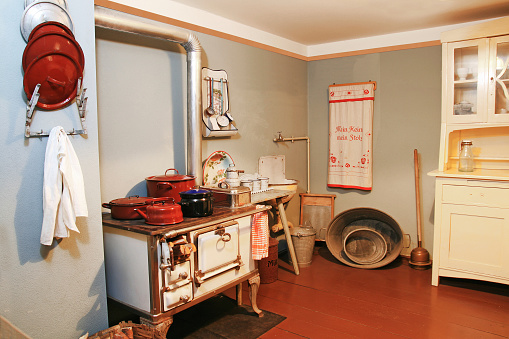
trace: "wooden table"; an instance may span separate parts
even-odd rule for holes
[[[284,207],[284,203],[290,200],[296,193],[296,191],[286,190],[278,190],[272,189],[267,191],[253,194],[251,196],[251,202],[258,204],[270,203],[271,201],[275,201],[275,205],[277,205],[284,231],[294,270],[295,274],[299,275],[300,273],[298,264],[292,239],[289,228]]]

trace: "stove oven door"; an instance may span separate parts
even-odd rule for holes
[[[194,269],[195,283],[198,287],[208,279],[216,276],[224,272],[232,270],[238,270],[243,265],[239,249],[239,223],[235,221],[225,223],[212,226],[195,232],[192,237],[197,249],[195,257]]]

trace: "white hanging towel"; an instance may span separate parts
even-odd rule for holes
[[[366,83],[343,85],[329,85],[329,149],[328,172],[328,187],[350,188],[368,190],[372,190],[372,123],[373,119],[374,83]]]
[[[50,132],[45,154],[43,192],[43,219],[41,236],[40,241],[42,245],[51,245],[54,238],[64,238],[69,237],[69,229],[79,233],[76,223],[76,216],[87,217],[88,213],[85,194],[83,177],[78,158],[66,133],[62,127],[58,126],[53,128]]]

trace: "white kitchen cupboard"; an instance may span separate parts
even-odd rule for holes
[[[438,285],[440,276],[475,279],[509,284],[509,94],[507,88],[509,82],[509,17],[448,32],[442,34],[443,67],[442,82],[442,117],[439,168],[429,174],[436,177],[435,198],[435,215],[432,284]],[[473,140],[474,172],[458,172],[458,159],[460,144],[463,139]]]
[[[438,285],[439,276],[466,278],[509,284],[509,181],[481,180],[476,176],[466,174],[462,176],[441,174],[436,178],[436,195],[434,249],[432,279],[432,285]]]
[[[446,97],[445,108],[447,123],[451,124],[462,123],[482,123],[493,124],[509,122],[508,105],[509,101],[506,95],[509,82],[509,71],[506,66],[509,59],[509,36],[488,39],[479,39],[457,42],[447,43],[443,54],[445,62],[444,66],[445,80]]]

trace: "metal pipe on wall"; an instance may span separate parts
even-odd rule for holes
[[[161,39],[180,44],[186,51],[187,55],[187,169],[187,174],[192,175],[196,177],[195,181],[196,185],[201,185],[203,181],[203,177],[201,168],[202,156],[201,131],[200,129],[202,96],[201,95],[201,55],[202,49],[198,39],[195,35],[189,32],[177,29],[172,26],[143,18],[102,7],[96,5],[94,14],[95,18],[95,25],[103,28],[135,34],[143,35],[149,37]]]
[[[306,140],[307,144],[307,189],[306,193],[310,193],[310,141],[309,137],[296,137],[286,138],[282,136],[281,132],[278,132],[278,137],[273,139],[274,142],[284,142],[291,141],[292,143],[295,141],[302,140]]]

